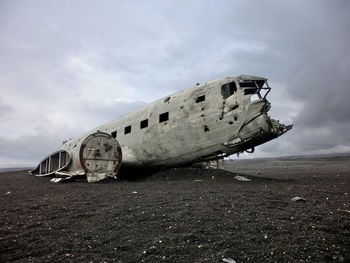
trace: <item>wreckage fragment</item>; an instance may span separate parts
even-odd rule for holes
[[[123,151],[123,168],[141,168],[162,169],[168,167],[176,167],[204,162],[215,162],[228,156],[246,151],[252,153],[255,147],[280,136],[292,128],[292,125],[281,124],[276,120],[271,119],[267,112],[272,108],[267,99],[267,95],[271,90],[266,78],[253,76],[241,75],[219,79],[194,86],[161,99],[103,125],[81,136],[64,143],[59,150],[46,158],[31,172],[39,176],[53,175],[70,178],[77,176],[86,175],[89,182],[95,182],[116,174],[122,162],[121,156]]]
[[[58,151],[48,156],[33,170],[29,172],[38,176],[43,176],[55,174],[58,177],[69,179],[72,177],[82,175],[86,175],[88,182],[96,182],[109,177],[115,177],[121,165],[122,159],[122,152],[118,141],[109,134],[98,131],[89,135],[76,138],[64,143]],[[57,182],[62,180],[53,180]]]
[[[45,176],[53,174],[57,172],[66,168],[70,162],[71,161],[71,157],[69,153],[67,151],[63,150],[58,150],[60,151],[55,152],[47,157],[39,163],[39,165],[33,170],[29,172],[38,176]]]

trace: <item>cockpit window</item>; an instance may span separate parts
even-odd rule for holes
[[[221,93],[223,97],[223,99],[227,99],[230,96],[234,94],[237,90],[236,84],[235,82],[231,82],[231,83],[224,84],[221,89]]]
[[[258,90],[257,88],[245,88],[244,90],[244,94],[247,95],[252,94],[256,94]]]
[[[240,87],[244,89],[244,95],[250,95],[257,94],[260,99],[261,97],[259,93],[259,87],[256,81],[246,80],[244,81],[239,81],[239,83]]]
[[[257,86],[255,82],[256,81],[239,81],[239,83],[240,87],[244,88],[245,87],[251,87],[256,88]]]
[[[244,80],[239,81],[239,83],[240,87],[244,88],[245,87],[251,87],[258,88],[262,88],[265,83],[265,81],[263,80]]]
[[[244,91],[244,95],[252,95],[256,94],[259,99],[265,99],[266,95],[269,93],[270,89],[270,88],[265,80],[241,80],[240,82],[239,80],[239,85]],[[265,90],[266,92],[264,96],[261,95],[261,90]],[[263,85],[266,84],[266,86]]]

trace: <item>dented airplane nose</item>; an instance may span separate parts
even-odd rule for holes
[[[270,118],[267,113],[271,109],[271,104],[265,99],[260,99],[252,102],[248,105],[246,109],[242,115],[243,119],[241,126],[237,132],[237,137],[230,142],[226,143],[226,147],[227,146],[238,151],[242,152],[264,143],[280,136],[289,130],[294,126],[292,125],[288,125],[280,124],[279,121]]]

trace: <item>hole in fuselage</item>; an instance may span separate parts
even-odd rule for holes
[[[231,83],[224,84],[221,88],[221,92],[223,99],[226,99],[232,95],[237,91],[237,87],[235,82],[231,82]]]
[[[235,110],[235,109],[239,108],[239,105],[236,105],[232,107],[231,110]]]
[[[169,112],[166,112],[159,115],[159,121],[160,123],[163,122],[167,121],[169,118]]]
[[[196,103],[199,103],[205,101],[205,95],[203,95],[196,98]]]

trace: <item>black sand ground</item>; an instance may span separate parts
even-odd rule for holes
[[[129,180],[110,181],[94,184],[79,182],[53,184],[46,178],[39,178],[29,175],[24,171],[8,171],[0,174],[0,262],[193,262],[221,262],[225,258],[231,258],[238,262],[350,262],[350,156],[292,157],[291,158],[230,161],[224,163],[224,168],[231,171],[182,168],[158,172],[147,177]],[[251,178],[253,182],[241,182],[233,179],[237,172]],[[296,196],[304,197],[307,202],[294,202],[290,199]]]

